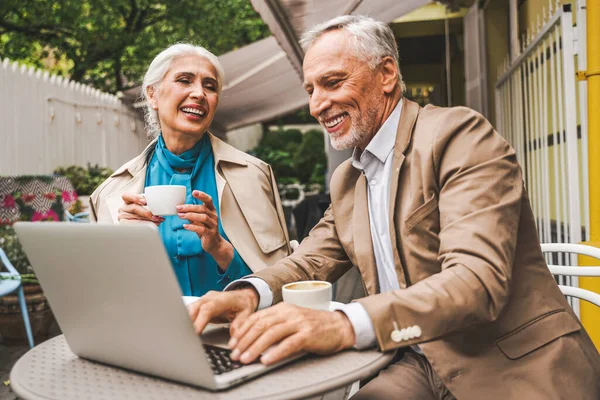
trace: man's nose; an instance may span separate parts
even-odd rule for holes
[[[331,102],[326,94],[319,90],[314,89],[311,98],[310,96],[309,107],[311,115],[318,120],[320,114],[324,111],[331,107]]]

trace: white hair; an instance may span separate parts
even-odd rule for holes
[[[157,111],[150,105],[147,88],[152,87],[155,91],[159,88],[162,81],[169,70],[172,61],[180,57],[194,55],[204,58],[212,64],[217,73],[217,93],[221,92],[222,86],[224,79],[224,71],[222,66],[217,57],[212,53],[203,47],[187,43],[178,43],[170,46],[159,53],[152,61],[144,77],[141,90],[141,94],[146,102],[145,116],[145,120],[150,136],[156,136],[161,130]]]
[[[371,69],[375,69],[384,57],[390,56],[395,62],[398,72],[398,84],[403,93],[406,89],[399,66],[399,55],[395,37],[390,27],[384,23],[362,15],[342,15],[334,18],[314,26],[304,32],[299,42],[305,53],[324,33],[335,30],[343,30],[348,32],[354,36],[355,53],[356,57],[368,63]]]

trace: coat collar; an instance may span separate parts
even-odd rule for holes
[[[243,153],[236,149],[232,146],[219,139],[209,132],[208,133],[211,144],[215,160],[215,166],[222,162],[227,162],[235,164],[242,166],[247,166],[247,161],[245,158]]]
[[[414,125],[421,108],[417,103],[403,97],[401,101],[403,101],[402,111],[397,130],[395,145],[395,151],[404,154],[409,146],[412,136]]]
[[[209,137],[213,151],[215,162],[217,165],[221,162],[227,162],[243,166],[247,166],[247,161],[240,153],[240,152],[215,136],[211,132],[206,132]],[[145,169],[145,159],[147,154],[156,144],[157,138],[154,138],[140,155],[123,165],[114,172],[111,177],[119,176],[125,172],[128,172],[132,177],[137,175],[142,169]]]
[[[147,169],[146,158],[147,154],[156,144],[157,139],[155,137],[142,153],[116,170],[110,177],[117,177],[127,173],[130,178],[120,189],[111,193],[107,198],[107,202],[112,218],[115,223],[118,221],[118,210],[122,203],[122,194],[128,192],[143,193]],[[247,162],[242,153],[226,143],[219,139],[209,132],[206,132],[209,136],[215,160],[215,166],[219,166],[220,163],[224,162],[243,166],[247,166]],[[220,168],[216,168],[218,172]]]

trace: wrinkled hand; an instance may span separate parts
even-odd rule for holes
[[[264,364],[271,364],[304,351],[319,354],[331,354],[352,347],[355,342],[355,334],[349,319],[341,312],[329,312],[303,308],[284,303],[280,303],[272,307],[254,313],[245,318],[235,318],[231,326],[231,339],[228,346],[232,349],[231,358],[245,363],[249,363],[255,360],[272,345],[279,343],[264,354],[259,360]]]
[[[196,332],[201,333],[209,322],[217,323],[228,322],[239,319],[243,320],[255,311],[258,304],[259,298],[258,294],[253,287],[249,287],[241,289],[224,292],[209,291],[197,301],[188,306],[188,311],[193,323]]]
[[[157,226],[164,221],[164,217],[153,215],[146,207],[146,200],[143,195],[132,193],[125,193],[121,196],[125,204],[118,209],[118,218],[119,222],[126,222],[147,221],[156,224]]]
[[[199,236],[204,250],[212,255],[222,270],[225,270],[233,258],[233,246],[220,235],[218,228],[218,216],[214,205],[211,196],[198,190],[194,190],[191,195],[204,203],[203,205],[189,204],[185,204],[177,206],[178,216],[183,219],[188,220],[191,224],[184,224],[184,229],[194,232]]]
[[[184,204],[177,206],[178,216],[183,219],[188,220],[191,224],[185,224],[184,228],[197,234],[202,242],[202,246],[204,250],[210,253],[219,247],[222,238],[218,230],[218,218],[216,210],[211,197],[207,194],[197,190],[192,190],[192,196],[204,203],[203,205],[189,204]]]

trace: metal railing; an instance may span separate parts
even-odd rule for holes
[[[578,103],[578,87],[575,69],[576,44],[570,3],[559,7],[554,13],[550,9],[550,15],[543,25],[539,21],[537,33],[525,36],[521,44],[521,52],[512,62],[506,61],[498,74],[499,78],[496,84],[496,110],[498,130],[514,148],[522,168],[526,186],[537,223],[539,239],[543,243],[578,243],[586,239],[589,232],[587,165],[587,142],[586,103]],[[563,265],[578,265],[575,256],[564,255]],[[559,283],[563,284],[562,279],[567,279],[572,286],[578,286],[577,278],[561,278]],[[584,100],[584,87],[579,87],[580,102]],[[579,315],[579,303],[573,300],[572,306]]]

